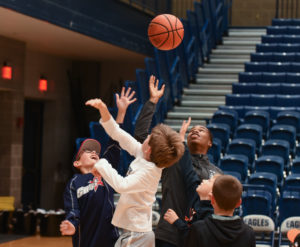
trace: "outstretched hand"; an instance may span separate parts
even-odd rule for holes
[[[61,222],[60,227],[60,231],[62,235],[74,235],[76,230],[75,231],[75,226],[69,221],[67,220],[65,220]]]
[[[157,104],[157,103],[161,97],[162,97],[164,93],[165,86],[164,83],[159,91],[158,87],[159,81],[154,75],[151,75],[149,81],[150,100],[152,102],[155,104]]]
[[[118,111],[122,112],[126,112],[127,109],[130,104],[134,103],[137,99],[135,98],[133,98],[135,94],[135,91],[131,90],[130,86],[125,92],[125,87],[122,87],[122,90],[120,95],[118,94],[116,94],[116,102],[118,109]]]
[[[185,119],[183,122],[179,133],[182,140],[183,142],[185,139],[185,135],[189,126],[191,122],[191,117],[189,117],[187,122]]]
[[[168,223],[172,224],[179,218],[175,211],[171,209],[168,209],[164,216],[164,221],[165,219]]]
[[[95,99],[91,99],[86,102],[85,105],[88,105],[94,107],[94,108],[99,110],[102,120],[105,122],[109,120],[111,116],[106,105],[101,99],[97,98]]]

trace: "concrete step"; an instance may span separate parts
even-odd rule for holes
[[[241,35],[245,36],[258,35],[262,35],[266,34],[266,30],[265,28],[259,29],[250,29],[244,28],[246,29],[242,28],[243,29],[235,28],[230,28],[228,31],[228,35],[231,36],[241,36]]]
[[[223,44],[234,45],[241,45],[239,46],[246,45],[244,46],[255,45],[261,43],[261,40],[225,40],[224,39]]]
[[[224,54],[232,56],[233,55],[246,55],[250,56],[250,53],[254,52],[252,51],[254,50],[239,49],[241,50],[235,49],[237,50],[221,49],[213,49],[212,52],[212,54],[217,55]]]
[[[172,112],[183,112],[188,113],[188,112],[209,113],[213,113],[219,109],[216,107],[191,107],[179,106],[175,106],[172,110]]]
[[[186,88],[183,91],[185,96],[186,95],[202,95],[209,96],[207,95],[223,96],[232,92],[232,90],[213,89],[198,89]]]
[[[231,87],[232,83],[238,82],[238,77],[234,78],[236,79],[228,78],[206,78],[200,77],[200,74],[196,74],[196,84],[201,84],[201,85],[205,84],[212,85],[217,85],[221,86],[224,85],[228,86],[229,84]]]
[[[229,65],[233,64],[244,65],[245,62],[249,62],[250,60],[250,58],[241,59],[239,58],[231,58],[233,59],[225,58],[210,58],[209,64],[231,64]]]
[[[225,104],[225,100],[219,101],[211,101],[195,100],[182,100],[181,103],[182,106],[193,107],[218,107]]]
[[[189,95],[183,94],[182,97],[182,101],[185,100],[193,100],[197,101],[195,100],[208,101],[224,101],[225,103],[225,95],[217,96],[213,96],[207,95],[209,96],[201,95]]]
[[[196,78],[213,78],[218,79],[216,78],[222,79],[227,78],[225,79],[238,80],[238,73],[232,74],[218,73],[220,74],[216,73],[215,74],[213,73],[205,73],[201,72],[201,73],[196,74]]]
[[[191,84],[189,85],[189,89],[202,89],[209,90],[207,89],[214,90],[226,90],[231,92],[232,91],[232,87],[231,83],[227,85],[221,85],[205,83],[199,83],[195,84]]]
[[[202,73],[209,74],[219,74],[234,75],[244,71],[244,68],[206,68],[200,67],[198,70],[200,74],[204,74]]]
[[[216,53],[217,54],[212,54],[210,55],[210,59],[248,59],[250,62],[250,53],[246,54],[235,54],[219,53],[220,54]]]
[[[247,45],[249,46],[244,45],[241,47],[242,46],[223,44],[221,45],[219,45],[215,48],[218,49],[225,49],[234,50],[243,48],[244,49],[249,50],[253,50],[254,53],[256,49],[256,45]]]
[[[218,63],[213,62],[209,63],[205,63],[203,66],[203,68],[217,68],[232,69],[230,68],[237,69],[244,69],[244,63],[239,63],[241,64],[235,63]]]
[[[212,117],[213,113],[207,113],[189,112],[168,112],[167,117],[167,118],[184,119],[182,120],[189,118],[187,117],[191,117],[193,119],[210,119]]]
[[[171,126],[173,125],[174,126],[179,126],[179,130],[180,128],[183,120],[181,119],[168,119],[168,118],[164,120],[164,123]],[[192,118],[191,122],[190,127],[197,125],[206,125],[206,121],[204,120],[193,120]],[[186,119],[187,121],[188,117],[188,115]]]
[[[225,40],[226,41],[255,41],[260,42],[261,40],[261,36],[252,37],[248,36],[230,36],[228,37],[223,37],[223,44]]]

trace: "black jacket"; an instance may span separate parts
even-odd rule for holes
[[[184,247],[255,247],[255,236],[252,228],[245,224],[240,217],[231,217],[217,216],[213,215],[201,220],[196,222],[192,225],[185,242]]]

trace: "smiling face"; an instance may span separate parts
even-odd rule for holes
[[[78,160],[74,161],[73,165],[83,173],[83,174],[88,173],[90,172],[96,163],[99,159],[99,154],[95,151],[87,150],[83,150],[79,155],[79,156]]]
[[[197,125],[192,128],[188,134],[187,139],[187,144],[192,154],[193,153],[199,153],[206,154],[208,150],[212,145],[211,135],[209,131],[205,126]]]

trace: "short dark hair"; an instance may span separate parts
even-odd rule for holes
[[[215,181],[213,186],[212,193],[219,208],[227,211],[232,210],[234,210],[238,202],[240,201],[242,193],[242,186],[238,179],[230,175],[222,175],[217,177]]]

